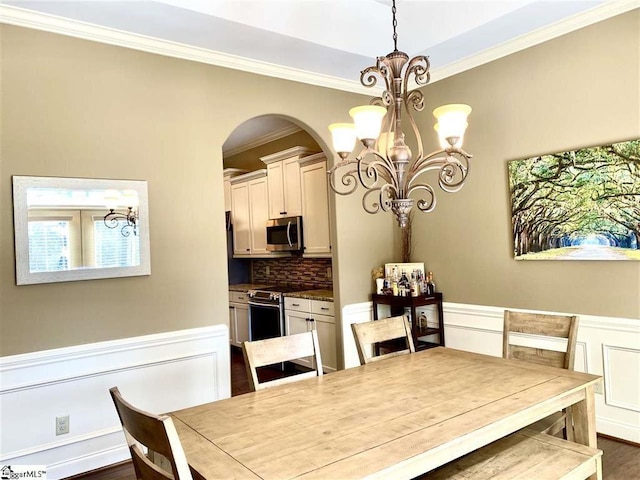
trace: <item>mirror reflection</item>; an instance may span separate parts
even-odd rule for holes
[[[146,183],[142,181],[39,177],[17,177],[13,177],[17,284],[24,284],[150,274],[149,261],[147,208]]]

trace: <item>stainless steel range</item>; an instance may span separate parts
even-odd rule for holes
[[[284,311],[284,294],[290,292],[304,290],[301,286],[294,287],[290,286],[276,286],[262,289],[249,290],[249,340],[252,341],[287,335],[285,330]]]

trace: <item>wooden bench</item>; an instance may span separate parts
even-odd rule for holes
[[[583,480],[595,474],[598,480],[602,480],[601,450],[574,443],[532,430],[524,429],[488,445],[419,477],[422,480],[463,479],[487,479],[500,480],[525,479],[548,480],[557,479],[570,480]]]

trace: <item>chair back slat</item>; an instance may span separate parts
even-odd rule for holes
[[[142,448],[146,447],[151,452],[162,455],[170,463],[171,475],[164,471],[165,478],[179,480],[191,480],[192,478],[188,463],[171,417],[164,415],[159,416],[144,411],[135,407],[123,398],[117,387],[110,388],[110,393],[122,425],[130,450],[138,479],[145,480],[154,480],[159,479],[158,475],[162,475],[163,471],[154,464],[143,452]]]
[[[516,312],[505,309],[504,318],[503,341],[503,358],[515,358],[534,363],[553,366],[573,370],[574,366],[578,324],[578,316],[541,314],[526,312]],[[542,347],[538,348],[530,345],[517,345],[512,337],[511,333],[523,334],[538,337],[549,337],[553,339],[563,338],[567,340],[566,347],[562,352]]]
[[[137,479],[154,480],[172,480],[175,478],[170,473],[162,469],[150,461],[138,446],[134,444],[129,447],[136,476]]]
[[[409,322],[406,315],[402,315],[358,324],[352,324],[352,328],[360,361],[362,365],[399,355],[416,352]],[[374,348],[375,344],[396,339],[404,339],[406,348],[383,354],[375,355]]]
[[[307,332],[243,343],[243,351],[250,387],[254,391],[300,380],[311,377],[323,375],[321,354],[316,330]],[[268,381],[261,382],[256,368],[299,359],[310,356],[315,370]]]

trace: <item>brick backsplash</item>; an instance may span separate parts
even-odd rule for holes
[[[296,284],[309,289],[332,289],[332,279],[327,277],[327,269],[332,268],[332,260],[325,258],[318,258],[286,257],[275,259],[256,259],[252,261],[252,277],[254,283]]]

